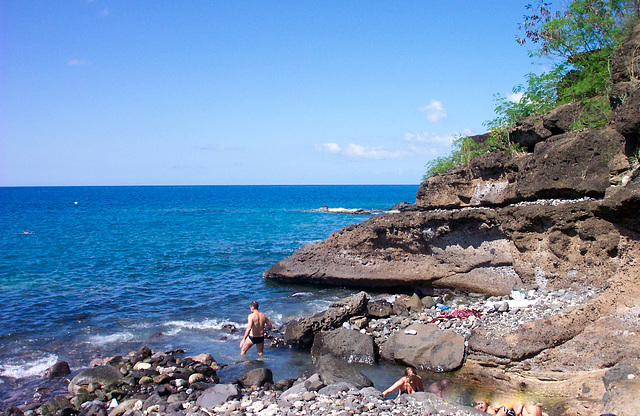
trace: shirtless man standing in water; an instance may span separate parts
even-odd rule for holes
[[[263,357],[265,327],[267,329],[272,329],[272,325],[267,316],[259,311],[259,302],[253,301],[250,305],[251,314],[248,315],[248,325],[240,344],[241,352],[240,354],[244,356],[247,351],[255,344],[257,348],[258,355]]]

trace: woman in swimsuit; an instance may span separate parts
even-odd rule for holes
[[[424,389],[421,377],[417,375],[414,369],[410,367],[406,367],[404,374],[406,374],[396,382],[390,387],[382,393],[384,397],[395,390],[400,388],[399,395],[406,392],[406,393],[410,394],[419,391],[424,391]]]

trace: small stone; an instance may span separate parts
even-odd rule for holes
[[[135,364],[133,368],[135,370],[147,370],[151,369],[152,365],[149,363],[143,362],[139,362]]]
[[[205,376],[203,374],[197,373],[193,373],[195,374],[190,375],[188,380],[189,384],[194,384],[192,383],[200,382],[205,380]]]
[[[138,383],[140,385],[145,385],[153,383],[153,379],[152,378],[148,376],[145,376],[141,378]]]

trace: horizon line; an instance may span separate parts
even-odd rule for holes
[[[248,187],[265,186],[280,186],[278,187],[287,186],[419,186],[421,183],[407,184],[397,183],[399,184],[149,184],[107,185],[0,185],[0,188],[44,188],[49,187],[53,188],[58,187],[211,187],[218,186],[222,187],[233,186],[244,186]]]

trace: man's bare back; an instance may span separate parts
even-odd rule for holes
[[[248,316],[248,323],[243,337],[240,343],[241,355],[245,355],[246,351],[253,345],[255,344],[259,355],[263,355],[265,329],[271,329],[272,325],[267,316],[258,310],[259,307],[257,302],[252,302],[250,306],[251,312]]]

